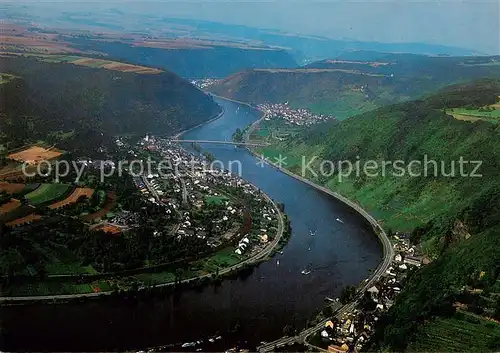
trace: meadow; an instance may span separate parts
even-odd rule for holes
[[[500,107],[497,108],[493,107],[490,110],[480,109],[456,108],[450,109],[449,112],[452,116],[459,120],[469,121],[484,120],[496,123],[500,122]]]
[[[316,114],[333,115],[338,120],[344,120],[352,116],[366,112],[377,108],[379,106],[372,100],[366,98],[364,93],[360,92],[344,92],[333,100],[327,100],[307,105],[307,108]]]

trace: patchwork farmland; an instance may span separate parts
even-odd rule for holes
[[[162,72],[161,70],[153,68],[135,65],[112,61],[108,60],[69,55],[46,55],[48,56],[43,56],[43,60],[48,62],[61,63],[68,63],[76,65],[86,66],[94,68],[100,68],[117,71],[126,72],[130,72],[140,74],[158,74]]]
[[[89,199],[94,195],[95,190],[91,188],[81,187],[76,188],[71,185],[65,184],[51,184],[47,183],[41,184],[34,183],[30,184],[0,182],[0,193],[5,193],[0,204],[0,222],[10,226],[17,226],[43,218],[45,213],[44,208],[47,207],[53,210],[61,209],[65,206],[78,203],[82,197]],[[116,198],[113,192],[106,193],[102,191],[102,200],[98,210],[93,209],[94,213],[89,214],[84,212],[81,215],[83,221],[91,221],[103,217],[116,206]],[[120,228],[109,227],[103,230],[115,234],[122,232]]]
[[[64,199],[54,203],[48,206],[50,209],[57,209],[64,206],[75,203],[79,200],[79,198],[83,196],[84,197],[89,198],[93,195],[94,190],[90,188],[76,188],[75,190]]]

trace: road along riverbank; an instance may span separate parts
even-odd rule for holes
[[[384,252],[384,258],[391,256],[391,260],[394,255],[392,244],[382,226],[377,222],[375,218],[371,215],[358,204],[339,194],[329,189],[315,183],[303,177],[292,172],[285,168],[279,166],[271,161],[262,158],[263,162],[273,167],[283,173],[327,194],[344,203],[353,209],[368,221],[372,226],[380,241],[383,246]],[[262,117],[251,125],[247,130],[244,138],[246,142],[251,142],[249,139],[252,133],[258,126],[266,116],[265,112],[261,111]],[[261,158],[262,156],[255,152],[252,147],[246,147],[249,152],[256,158]]]
[[[292,229],[291,236],[286,246],[276,253],[271,261],[262,261],[241,276],[227,278],[216,285],[182,290],[180,294],[150,297],[146,300],[128,301],[87,300],[56,305],[45,303],[27,306],[6,306],[2,308],[2,325],[6,350],[13,351],[75,351],[146,350],[143,348],[179,344],[168,350],[181,351],[183,342],[204,341],[190,350],[224,351],[237,345],[253,350],[263,341],[271,341],[283,335],[283,328],[288,325],[298,328],[306,327],[308,322],[325,304],[325,297],[336,298],[345,286],[361,284],[382,261],[382,248],[367,221],[347,205],[316,189],[268,165],[263,165],[245,149],[232,146],[206,144],[201,147],[226,166],[232,161],[240,161],[242,165],[241,177],[258,188],[284,208]],[[230,140],[236,129],[249,126],[261,117],[260,113],[247,106],[216,98],[216,102],[224,107],[225,113],[220,118],[184,134],[182,138],[193,140]],[[310,274],[301,274],[305,268],[311,269]],[[208,338],[223,337],[213,342]],[[337,217],[344,222],[336,222]]]
[[[338,317],[354,308],[363,293],[377,281],[386,271],[389,268],[394,257],[394,250],[391,242],[382,226],[378,223],[376,219],[359,205],[345,197],[333,191],[315,183],[282,167],[268,160],[266,160],[251,147],[247,146],[246,148],[254,157],[271,166],[279,171],[328,195],[340,201],[350,207],[365,219],[370,224],[382,245],[383,253],[382,261],[372,275],[365,280],[363,285],[358,287],[358,293],[353,300],[340,308],[335,312],[335,317]],[[286,344],[290,344],[294,342],[304,342],[307,337],[323,328],[328,319],[325,319],[313,327],[304,330],[294,337],[285,337],[258,347],[258,351],[265,352]],[[244,105],[259,112],[261,117],[252,123],[245,131],[244,136],[244,142],[251,143],[250,138],[252,133],[267,116],[265,112],[247,103],[216,96],[220,99],[226,100]]]
[[[372,275],[367,279],[363,285],[357,288],[357,294],[354,299],[337,310],[334,317],[338,318],[343,314],[353,309],[358,302],[364,292],[374,284],[389,268],[394,257],[394,250],[391,242],[382,226],[378,223],[372,215],[371,215],[359,205],[345,197],[333,191],[315,183],[282,167],[270,161],[263,158],[256,152],[252,148],[247,146],[247,149],[254,157],[259,158],[265,163],[273,167],[281,172],[331,196],[349,206],[369,222],[383,247],[383,260]],[[325,323],[331,318],[327,318],[313,327],[305,329],[296,336],[292,337],[283,337],[277,340],[262,345],[256,348],[260,352],[267,352],[283,346],[295,343],[305,343],[311,348],[319,348],[308,344],[305,340],[312,334],[324,328]],[[261,111],[262,117],[249,126],[245,133],[244,138],[244,142],[251,142],[250,137],[252,133],[267,116],[265,112]]]

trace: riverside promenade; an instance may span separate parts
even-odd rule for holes
[[[332,318],[338,318],[343,314],[353,310],[361,298],[363,293],[375,283],[387,270],[390,266],[394,257],[394,250],[392,244],[385,231],[372,215],[371,215],[359,205],[351,200],[333,191],[315,183],[282,167],[281,167],[270,161],[262,159],[264,162],[282,172],[306,184],[331,196],[349,206],[369,222],[383,247],[383,259],[375,271],[357,291],[356,295],[352,301],[344,305],[334,312]],[[309,336],[315,333],[323,328],[325,324],[330,318],[320,322],[314,326],[303,330],[295,336],[290,337],[286,336],[257,347],[257,352],[268,352],[284,346],[299,343],[305,344],[311,348],[319,348],[309,345],[306,341]],[[266,118],[266,114],[262,111],[262,117],[253,123],[245,132],[244,141],[250,142],[250,136],[254,130],[258,127],[262,120]],[[251,149],[247,147],[248,151],[257,158],[262,157]]]

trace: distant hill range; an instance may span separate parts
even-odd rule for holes
[[[207,41],[201,42],[183,41],[167,42],[143,42],[139,44],[135,44],[122,41],[102,41],[89,38],[69,38],[72,45],[79,50],[103,53],[112,58],[132,63],[154,67],[172,71],[185,78],[191,79],[202,78],[221,78],[244,69],[261,67],[272,68],[292,68],[298,65],[287,50],[262,46],[251,46]]]
[[[260,67],[275,68],[280,67],[285,68],[298,67],[289,51],[282,48],[254,43],[249,43],[219,39],[180,38],[162,35],[150,35],[142,33],[107,33],[62,29],[51,29],[33,26],[10,24],[0,24],[0,51],[12,53],[49,54],[76,54],[146,66],[174,72],[183,77],[191,79],[202,78],[221,78],[244,69]]]
[[[0,17],[6,21],[0,27],[0,47],[24,46],[31,45],[34,50],[73,52],[85,51],[87,55],[91,53],[108,56],[112,59],[170,70],[188,79],[205,78],[221,78],[245,69],[256,68],[291,68],[327,58],[382,52],[412,53],[426,55],[483,55],[472,50],[435,44],[417,43],[390,43],[368,42],[345,39],[334,39],[322,36],[306,35],[206,21],[164,17],[125,12],[120,9],[110,9],[106,11],[86,12],[72,11],[38,12],[27,7],[21,7],[14,4],[2,4]],[[41,43],[43,37],[50,40]],[[16,33],[9,32],[15,27]]]
[[[12,149],[28,143],[41,140],[50,145],[55,144],[64,149],[89,154],[93,153],[102,146],[107,147],[114,145],[112,137],[116,135],[142,135],[149,132],[171,134],[196,125],[213,118],[220,112],[220,107],[208,96],[177,75],[169,72],[161,72],[138,67],[132,67],[113,62],[109,63],[94,62],[89,59],[79,59],[73,64],[65,62],[55,62],[56,56],[39,57],[5,56],[1,57],[2,65],[2,78],[0,86],[0,144],[3,148]],[[62,57],[71,61],[75,57]],[[90,67],[81,65],[94,65],[103,67]]]
[[[329,37],[314,35],[303,35],[296,33],[291,33],[275,30],[254,28],[242,25],[227,24],[208,21],[174,18],[163,18],[162,23],[181,26],[198,35],[202,34],[213,37],[220,36],[242,41],[250,41],[287,48],[298,62],[319,60],[325,58],[338,56],[348,52],[361,51],[386,52],[412,53],[426,55],[450,55],[459,56],[484,54],[468,49],[444,45],[412,42],[394,43],[371,42],[348,39],[336,39]]]
[[[221,40],[238,44],[268,46],[285,48],[298,63],[302,64],[323,59],[336,57],[344,53],[361,50],[366,51],[410,53],[429,55],[482,55],[486,53],[479,53],[469,49],[436,44],[408,42],[404,43],[387,43],[362,41],[351,39],[335,39],[330,37],[314,35],[304,35],[276,30],[255,28],[247,26],[183,18],[166,17],[160,14],[155,15],[132,12],[121,6],[104,10],[97,7],[95,11],[80,11],[74,8],[61,6],[57,11],[41,11],[35,6],[24,6],[14,3],[0,4],[0,17],[8,21],[14,21],[18,23],[35,23],[45,26],[58,28],[77,29],[88,32],[101,33],[134,33],[146,35],[152,38],[164,37],[173,38],[193,38],[200,39]]]
[[[500,57],[434,57],[411,54],[394,54],[367,52],[353,52],[335,59],[319,61],[297,69],[260,69],[246,70],[230,76],[208,88],[212,93],[234,99],[252,103],[275,102],[289,102],[294,106],[307,107],[316,112],[332,114],[342,119],[377,107],[419,97],[426,93],[434,91],[447,85],[482,78],[500,78]]]

